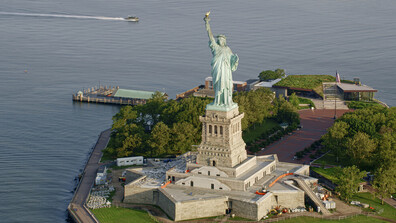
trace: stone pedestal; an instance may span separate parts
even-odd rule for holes
[[[244,114],[239,114],[238,106],[228,111],[220,111],[207,108],[205,116],[200,117],[200,121],[202,122],[202,142],[198,148],[197,163],[202,165],[224,167],[234,167],[245,160],[247,158],[247,154],[245,148],[246,145],[242,138],[242,133],[241,120],[244,116]]]

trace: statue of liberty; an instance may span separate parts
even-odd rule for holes
[[[234,55],[231,50],[226,44],[226,37],[223,35],[218,35],[216,41],[212,33],[209,23],[210,20],[209,15],[210,12],[206,13],[204,20],[206,28],[209,38],[209,46],[211,50],[213,57],[211,64],[212,67],[211,72],[213,86],[215,93],[215,98],[213,102],[206,107],[215,110],[230,110],[238,105],[232,101],[233,86],[232,72],[236,70],[238,65],[239,58],[236,54]]]

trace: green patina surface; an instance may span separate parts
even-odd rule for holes
[[[206,106],[206,110],[221,111],[230,111],[238,107],[239,106],[235,103],[234,103],[230,105],[216,105],[212,103]]]
[[[207,14],[204,19],[206,29],[208,34],[209,40],[209,46],[211,50],[213,56],[211,64],[211,73],[215,95],[214,101],[209,105],[207,107],[208,110],[223,111],[229,111],[236,107],[236,104],[232,101],[233,85],[232,76],[232,72],[236,70],[238,66],[239,57],[235,54],[232,53],[231,49],[227,46],[226,41],[226,37],[223,35],[218,35],[216,40],[211,30],[209,23],[210,19]]]
[[[112,96],[115,97],[127,98],[142,99],[150,99],[153,95],[155,92],[146,91],[132,90],[122,89],[118,89],[115,95]]]

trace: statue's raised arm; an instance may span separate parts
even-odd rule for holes
[[[210,20],[209,16],[210,12],[210,11],[206,13],[204,18],[205,24],[206,29],[208,34],[209,40],[214,43],[216,42],[212,33],[209,22]]]

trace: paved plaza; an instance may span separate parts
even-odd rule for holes
[[[334,122],[335,111],[326,109],[316,109],[314,110],[306,109],[299,111],[302,129],[294,131],[291,135],[285,136],[280,140],[270,145],[263,151],[258,152],[257,155],[277,154],[279,161],[283,162],[302,163],[309,164],[309,157],[305,157],[300,160],[294,160],[295,153],[302,150],[321,138],[322,135],[326,133],[327,128],[331,127]],[[353,110],[337,110],[337,117],[339,117],[343,114],[347,112]]]

